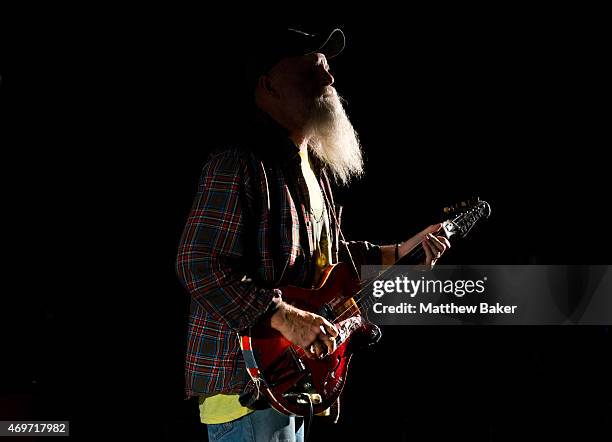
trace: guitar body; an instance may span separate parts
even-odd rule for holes
[[[363,319],[353,297],[360,290],[360,282],[356,280],[347,264],[339,263],[327,267],[323,273],[319,287],[312,289],[305,289],[292,286],[282,287],[283,300],[301,309],[321,315],[335,325],[339,332],[337,339],[337,350],[321,359],[311,359],[306,356],[306,352],[283,337],[279,332],[264,324],[253,327],[244,335],[240,336],[241,347],[249,375],[265,394],[273,407],[284,414],[303,416],[311,412],[311,403],[314,414],[322,413],[336,402],[345,384],[349,365],[352,356],[356,351],[377,341],[380,337],[380,329]]]

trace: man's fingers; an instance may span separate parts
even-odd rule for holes
[[[434,224],[428,227],[421,232],[423,238],[427,235],[431,233],[432,234],[438,232],[442,227],[442,223],[436,223],[438,224]]]
[[[439,258],[441,255],[446,249],[446,245],[442,242],[436,237],[432,235],[428,235],[426,239],[427,239],[428,243],[432,248],[433,253],[435,258]]]
[[[317,340],[312,344],[311,348],[312,348],[314,352],[314,356],[319,359],[323,358],[325,356],[330,353],[329,347],[323,342],[319,340]]]
[[[305,351],[306,356],[310,359],[315,359],[316,357],[316,353],[314,344],[311,344],[309,347],[304,349]]]
[[[323,357],[328,354],[333,352],[336,348],[335,338],[340,334],[332,323],[320,316],[310,312],[295,309],[292,315],[288,315],[287,326],[282,329],[281,334],[289,341],[303,349],[306,357],[313,359]]]
[[[422,242],[429,233],[434,233],[438,231],[442,228],[442,224],[438,223],[430,226],[419,232],[412,237],[405,241],[402,246],[407,250],[405,251],[410,251],[414,249],[420,242]]]
[[[324,345],[327,350],[327,354],[333,353],[336,349],[336,339],[331,337],[327,335],[319,335],[319,342],[320,342]]]
[[[423,249],[425,252],[426,261],[431,259],[432,256],[431,247],[426,239],[425,238],[422,242],[422,245]]]
[[[336,347],[335,339],[339,334],[335,326],[324,318],[319,316],[313,317],[314,323],[310,325],[309,329],[310,333],[303,337],[307,343],[304,347],[306,354],[309,358],[321,358],[335,351]]]
[[[320,327],[322,332],[331,336],[334,337],[338,336],[338,331],[333,324],[323,318],[322,317],[323,321]]]
[[[328,321],[324,320],[320,327],[321,332],[318,337],[319,341],[325,346],[327,350],[325,354],[330,354],[334,352],[336,348],[336,342],[335,338],[338,336],[338,332],[334,325]]]
[[[442,227],[442,223],[437,223],[439,224],[434,224],[428,227],[415,236],[415,239],[418,239],[417,243],[426,239],[430,235],[439,231]]]
[[[429,268],[431,267],[434,260],[435,260],[434,253],[431,247],[432,247],[426,239],[425,239],[422,244],[423,244],[423,248],[425,251],[426,257],[425,261],[425,265]]]

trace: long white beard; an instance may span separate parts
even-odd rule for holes
[[[335,89],[330,87],[329,94],[316,99],[307,113],[307,132],[310,137],[309,145],[313,153],[328,167],[336,181],[344,185],[348,184],[353,177],[360,177],[363,173],[363,161],[361,148],[358,136],[351,123],[342,105],[341,100]]]

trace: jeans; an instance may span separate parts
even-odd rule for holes
[[[304,419],[301,417],[292,417],[284,415],[271,408],[267,408],[262,410],[258,410],[240,418],[226,423],[218,424],[208,424],[208,437],[210,442],[303,442],[304,438]]]

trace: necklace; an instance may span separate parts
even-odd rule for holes
[[[321,204],[321,209],[319,213],[317,214],[313,209],[311,203],[310,209],[310,213],[316,223],[320,223],[323,219],[325,211],[325,205],[321,189],[319,187],[318,192],[318,194],[320,198]]]
[[[314,222],[319,223],[323,220],[324,213],[325,209],[323,208],[318,215],[315,212],[311,207],[310,212],[311,214],[314,221]]]

